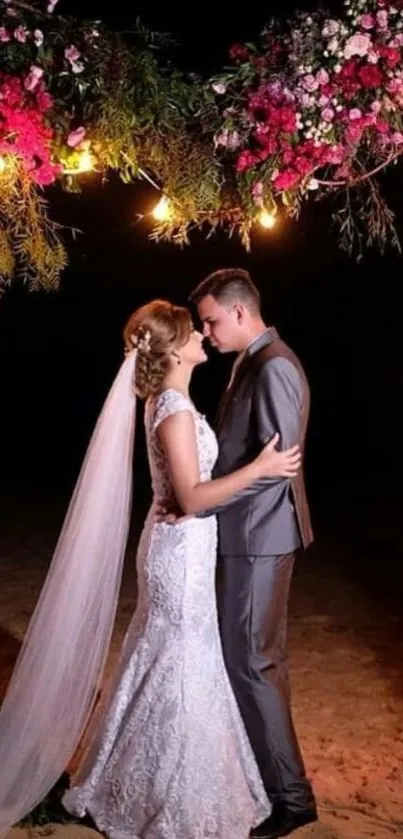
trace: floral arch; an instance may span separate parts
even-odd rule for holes
[[[61,229],[49,216],[46,190],[56,184],[67,190],[85,189],[84,173],[92,170],[105,179],[109,169],[117,170],[124,181],[147,177],[157,190],[152,237],[184,244],[194,226],[212,230],[220,224],[230,233],[238,233],[247,248],[254,224],[272,227],[282,213],[297,217],[305,200],[336,194],[342,199],[337,215],[341,246],[353,251],[362,243],[399,246],[393,215],[380,190],[382,171],[398,162],[403,150],[403,0],[346,0],[340,20],[323,13],[298,14],[284,25],[269,21],[257,44],[235,44],[230,48],[231,67],[212,78],[204,79],[180,72],[162,60],[166,40],[138,24],[133,32],[124,36],[109,31],[102,23],[63,18],[57,14],[57,0],[30,2],[0,0],[0,280],[3,286],[20,275],[34,287],[54,288],[68,259]]]

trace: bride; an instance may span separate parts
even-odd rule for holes
[[[0,832],[20,818],[46,794],[74,752],[90,712],[104,664],[115,613],[130,509],[131,461],[135,399],[134,390],[145,402],[146,437],[154,498],[141,535],[137,556],[139,594],[137,606],[122,647],[119,663],[89,729],[89,745],[82,763],[62,801],[65,809],[79,818],[88,814],[108,839],[247,839],[251,828],[268,818],[271,810],[224,666],[215,604],[216,517],[195,518],[196,513],[214,507],[263,476],[294,476],[300,465],[300,452],[296,446],[282,453],[275,450],[276,436],[252,462],[226,477],[210,480],[217,453],[215,434],[189,398],[189,384],[194,367],[206,360],[201,334],[194,330],[188,310],[163,301],[154,301],[133,313],[124,330],[127,354],[98,421],[43,590],[31,622],[0,717]],[[175,499],[186,515],[174,526],[157,520],[157,505],[169,506]]]

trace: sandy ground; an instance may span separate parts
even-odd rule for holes
[[[318,824],[301,829],[296,835],[313,839],[387,839],[392,836],[403,836],[403,625],[397,606],[381,604],[378,597],[348,571],[348,560],[327,543],[317,545],[313,553],[300,560],[295,574],[290,611],[289,644],[294,716],[309,775],[313,782],[319,805],[320,819]],[[0,554],[0,698],[4,693],[16,655],[43,579],[59,525],[57,515],[49,525],[49,512],[43,508],[23,524],[10,518]],[[55,839],[95,839],[100,834],[75,824],[45,826],[37,830],[14,828],[6,839],[26,839],[51,835]],[[132,562],[129,554],[111,655],[112,665],[135,601],[135,581]]]

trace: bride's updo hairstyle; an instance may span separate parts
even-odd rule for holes
[[[169,369],[172,352],[186,344],[190,336],[192,325],[190,313],[186,308],[177,306],[167,301],[161,300],[155,300],[139,308],[131,315],[124,328],[123,335],[127,352],[137,348],[135,385],[136,393],[140,398],[145,399],[158,393],[164,378]]]

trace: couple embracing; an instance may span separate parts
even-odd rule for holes
[[[90,703],[88,691],[94,639],[103,653],[117,604],[104,580],[119,563],[127,534],[123,520],[131,501],[118,485],[111,505],[116,472],[130,470],[134,390],[145,403],[145,425],[153,498],[137,550],[138,600],[113,677],[90,726],[89,744],[79,769],[62,801],[67,812],[91,820],[108,839],[241,839],[284,836],[317,818],[314,796],[305,772],[292,721],[286,659],[287,604],[296,550],[312,543],[312,533],[301,465],[309,410],[309,388],[301,363],[272,326],[268,328],[261,317],[259,293],[244,269],[221,269],[208,277],[191,294],[203,331],[195,330],[189,310],[156,300],[133,312],[124,329],[126,358],[112,388],[91,444],[64,530],[63,567],[72,566],[71,545],[85,527],[93,568],[77,591],[82,607],[74,626],[74,645],[66,653],[79,695],[73,693],[64,715],[65,748],[77,745],[71,730],[76,719],[87,719]],[[206,360],[203,337],[220,352],[237,352],[229,384],[223,395],[214,432],[189,395],[193,368]],[[0,794],[0,830],[7,802],[18,800],[16,769],[5,798]],[[104,459],[110,468],[104,490],[93,475]],[[10,685],[15,708],[23,709],[21,684]],[[11,712],[6,720],[0,716],[0,733],[16,724]],[[40,744],[36,741],[31,748],[41,772]],[[88,650],[88,674],[76,662]],[[57,580],[53,581],[52,602],[61,601]],[[217,609],[216,586],[217,551],[220,581]],[[31,632],[26,646],[35,649],[35,639]],[[49,700],[49,721],[57,715]],[[118,572],[112,579],[114,590],[120,578]],[[40,602],[33,623],[41,618]],[[101,653],[92,672],[100,667]],[[68,534],[73,519],[74,537]]]

